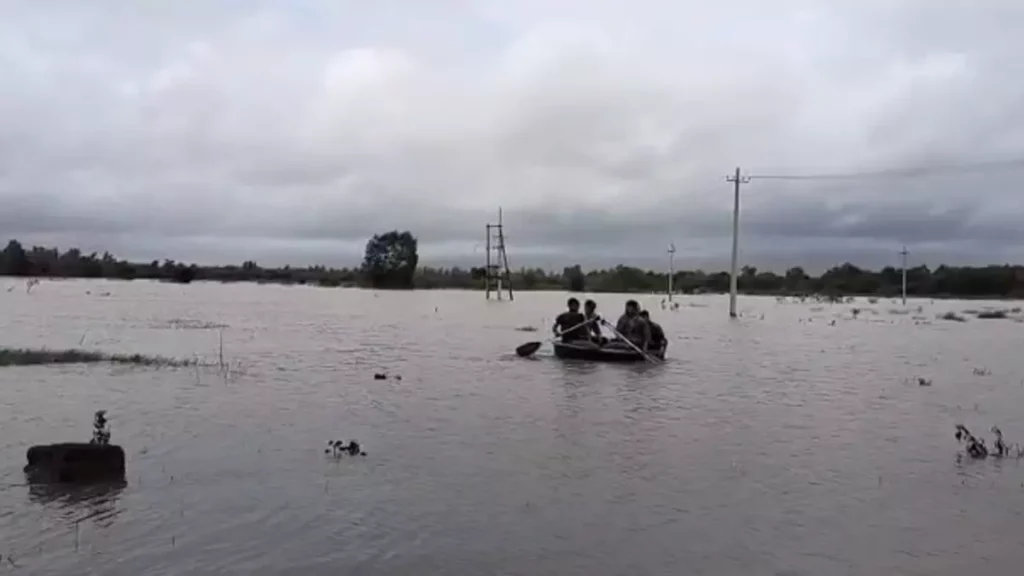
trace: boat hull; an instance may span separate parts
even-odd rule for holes
[[[598,346],[589,342],[571,343],[553,342],[554,353],[557,358],[569,360],[582,360],[598,362],[623,363],[633,363],[648,361],[644,356],[630,347],[606,346]],[[658,349],[648,351],[649,355],[660,360],[664,360],[667,344]]]

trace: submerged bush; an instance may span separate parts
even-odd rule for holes
[[[148,356],[140,354],[109,354],[104,352],[76,349],[53,350],[49,349],[34,349],[0,348],[0,367],[7,366],[21,366],[67,364],[104,363],[110,363],[149,366],[183,366],[195,364],[195,361],[174,359],[158,356]]]

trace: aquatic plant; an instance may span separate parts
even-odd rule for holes
[[[93,435],[90,441],[91,444],[108,445],[111,437],[111,434],[106,417],[106,410],[99,410],[94,414],[93,431]]]
[[[366,452],[362,451],[359,443],[355,440],[350,440],[348,444],[346,444],[339,440],[328,441],[328,448],[325,450],[325,454],[330,454],[336,458],[340,457],[346,454],[353,456],[367,456]]]
[[[983,459],[990,456],[1002,458],[1011,456],[1011,446],[1005,443],[1002,431],[996,426],[992,426],[990,430],[996,437],[991,453],[987,447],[984,439],[975,437],[966,427],[961,424],[957,424],[956,427],[955,439],[959,442],[966,444],[966,451],[969,456],[976,459]],[[1017,458],[1024,456],[1024,450],[1017,444],[1013,444],[1013,455]]]
[[[45,348],[38,349],[16,348],[0,348],[0,367],[9,366],[20,366],[68,364],[107,363],[165,367],[175,367],[186,366],[194,364],[195,360],[184,360],[158,356],[150,356],[139,354],[113,354],[96,351],[77,349],[54,350]]]

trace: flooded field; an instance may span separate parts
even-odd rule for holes
[[[666,574],[891,575],[1018,574],[1024,559],[1024,460],[958,461],[954,425],[961,422],[977,433],[999,424],[1009,442],[1024,442],[1024,324],[1010,318],[980,319],[967,312],[1005,303],[925,301],[825,304],[740,298],[741,319],[729,321],[726,296],[681,297],[678,310],[661,310],[659,295],[639,298],[670,336],[669,361],[660,366],[618,366],[557,362],[545,346],[534,361],[513,356],[516,345],[544,337],[566,294],[522,293],[511,303],[485,302],[481,293],[449,292],[394,293],[278,286],[46,281],[26,292],[23,281],[0,280],[0,346],[66,348],[196,359],[212,366],[160,368],[99,364],[0,368],[0,574],[264,574],[629,575]],[[128,485],[91,492],[63,492],[26,486],[21,469],[30,444],[89,438],[93,411],[108,409],[113,438],[128,454]],[[328,440],[358,439],[369,456],[336,460],[323,454]],[[600,310],[614,319],[627,296],[596,295]],[[951,311],[967,321],[941,319]]]

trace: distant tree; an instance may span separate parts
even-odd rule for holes
[[[178,265],[175,269],[171,278],[175,282],[185,284],[189,284],[197,277],[198,271],[198,267],[194,264],[188,266],[182,265]]]
[[[576,265],[564,268],[563,272],[563,276],[566,282],[566,288],[572,292],[584,292],[586,288],[586,280],[585,275],[579,265]]]
[[[410,232],[394,230],[386,233],[374,235],[367,243],[361,271],[369,284],[375,288],[398,289],[413,289],[415,285],[415,278],[418,261],[418,241]]]
[[[4,274],[19,276],[29,275],[32,272],[31,263],[25,250],[20,242],[12,239],[0,255],[0,262]]]
[[[73,247],[62,252],[54,247],[33,246],[29,249],[13,239],[0,252],[0,275],[78,278],[87,277],[159,280],[186,283],[196,280],[231,282],[249,281],[328,286],[357,286],[483,289],[487,270],[478,266],[470,269],[419,267],[415,239],[407,232],[393,232],[373,237],[368,244],[367,259],[360,268],[328,268],[324,266],[264,268],[251,259],[238,265],[200,266],[167,259],[148,262],[131,262],[117,259],[113,254],[84,253]],[[847,262],[814,277],[799,267],[791,268],[781,275],[747,266],[738,279],[738,289],[743,293],[804,295],[812,293],[836,298],[853,295],[899,296],[903,272],[890,266],[878,271],[866,270]],[[912,295],[972,297],[1024,297],[1024,266],[1003,264],[980,267],[958,267],[939,265],[933,270],[923,264],[907,270],[907,290]],[[580,266],[567,267],[560,272],[523,268],[509,274],[513,290],[560,290],[626,293],[662,292],[668,283],[665,273],[623,265],[585,272]],[[730,279],[728,272],[677,271],[674,287],[683,293],[728,292]]]

